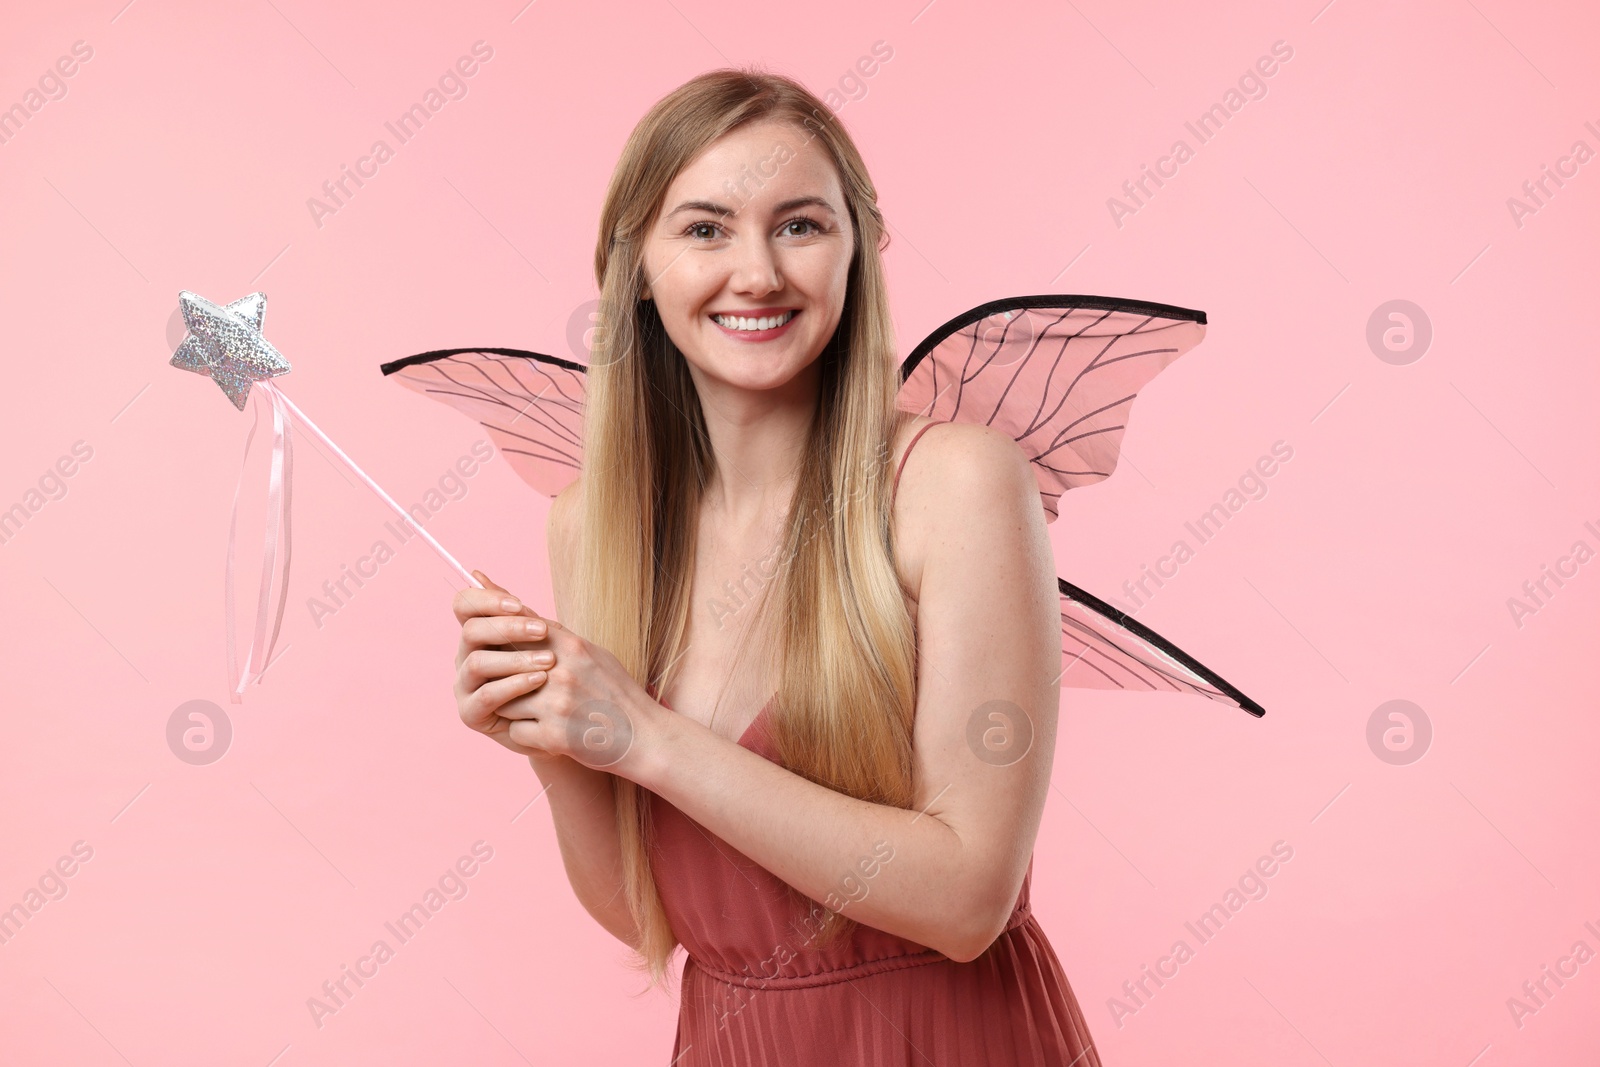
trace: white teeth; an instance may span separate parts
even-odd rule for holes
[[[732,316],[713,315],[714,320],[726,328],[747,331],[756,331],[769,329],[782,325],[788,321],[797,312],[791,310],[776,316],[755,318]]]

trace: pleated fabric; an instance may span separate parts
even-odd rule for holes
[[[980,957],[963,964],[924,946],[864,925],[827,950],[813,945],[824,910],[661,798],[651,793],[653,870],[669,921],[685,951],[678,1027],[670,1061],[671,1067],[1014,1067],[1101,1067],[1085,1020],[1055,953],[1029,905],[1032,858],[1007,928]],[[773,761],[766,727],[770,700],[738,743]]]

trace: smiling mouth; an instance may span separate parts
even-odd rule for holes
[[[763,333],[784,326],[799,314],[799,310],[790,310],[777,315],[755,317],[713,314],[709,317],[720,326],[731,332]]]

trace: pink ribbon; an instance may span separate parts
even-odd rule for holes
[[[286,603],[291,553],[292,419],[296,419],[383,500],[406,525],[418,534],[473,587],[483,586],[309,418],[268,381],[261,381],[251,393],[267,392],[273,407],[273,449],[269,476],[268,519],[264,539],[262,570],[252,647],[242,672],[237,667],[235,621],[234,562],[238,501],[260,415],[260,404],[253,405],[253,423],[246,443],[244,461],[234,495],[227,548],[225,585],[228,664],[231,703],[242,703],[242,691],[253,681],[258,681],[270,664],[282,623]],[[282,531],[282,572],[275,610],[270,608],[272,577],[275,568],[280,526]],[[275,615],[269,639],[267,626],[269,614]]]
[[[292,440],[290,423],[281,394],[275,389],[267,388],[273,407],[273,447],[269,477],[268,516],[252,649],[241,672],[237,667],[235,623],[234,562],[238,502],[256,429],[260,419],[259,405],[253,405],[253,423],[246,442],[244,460],[234,494],[227,548],[225,584],[227,647],[231,703],[241,703],[243,689],[253,681],[258,681],[269,664],[280,631],[286,602],[291,551],[290,527],[292,465]],[[271,638],[266,637],[272,576],[275,568],[280,525],[282,530],[283,568]]]

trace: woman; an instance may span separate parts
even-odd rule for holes
[[[855,146],[823,103],[789,78],[727,69],[696,78],[658,102],[632,133],[607,191],[596,254],[601,326],[587,378],[583,475],[556,498],[547,527],[557,619],[542,619],[487,579],[454,601],[462,627],[456,694],[463,721],[527,757],[546,788],[569,880],[581,904],[663,984],[677,944],[686,948],[674,1064],[1100,1064],[1074,994],[1028,903],[1032,853],[1054,756],[1061,659],[1056,576],[1037,484],[1015,440],[983,426],[935,422],[896,410],[897,361],[880,252],[887,239],[874,188]]]

